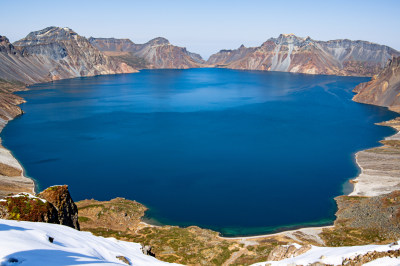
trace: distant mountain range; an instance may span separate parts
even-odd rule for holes
[[[271,38],[258,47],[247,48],[242,46],[235,50],[224,50],[212,55],[206,63],[220,67],[236,69],[278,71],[312,74],[319,74],[351,76],[371,76],[378,73],[393,56],[400,56],[399,52],[387,46],[377,44],[364,41],[353,41],[345,39],[341,40],[323,41],[315,41],[309,37],[305,38],[298,37],[292,34],[282,34],[277,38]]]
[[[105,55],[91,45],[89,41],[69,28],[49,27],[39,31],[32,32],[22,39],[12,45],[6,37],[0,35],[0,78],[5,80],[22,82],[26,84],[30,84],[74,77],[136,72],[136,70],[127,64],[109,57]]]
[[[134,44],[131,40],[127,39],[103,38],[95,38],[91,37],[89,40],[91,44],[109,56],[117,58],[130,65],[137,68],[170,68],[179,69],[205,67],[205,62],[200,55],[187,51],[185,48],[172,45],[167,39],[160,37],[151,40],[144,44]]]
[[[356,101],[387,106],[400,105],[400,100],[398,75],[391,74],[391,69],[398,65],[398,59],[391,59],[400,56],[400,52],[387,46],[377,44],[365,41],[353,41],[345,39],[328,41],[316,41],[309,37],[303,38],[290,34],[282,34],[277,38],[270,38],[260,46],[247,48],[242,45],[237,50],[223,50],[213,55],[206,61],[199,55],[188,51],[183,47],[172,45],[167,39],[159,37],[142,44],[136,44],[128,39],[102,38],[84,38],[69,28],[49,27],[42,30],[32,32],[22,39],[12,44],[5,36],[0,36],[0,81],[15,82],[30,84],[68,78],[108,74],[131,73],[143,68],[161,68],[180,69],[206,67],[213,67],[250,70],[279,71],[310,74],[320,74],[350,76],[370,76],[379,75],[366,85],[361,85],[355,90],[360,93],[355,97]]]

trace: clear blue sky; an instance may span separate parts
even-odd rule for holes
[[[222,49],[233,49],[243,44],[247,46],[257,46],[271,37],[276,37],[281,33],[292,33],[303,37],[308,36],[318,40],[328,40],[342,38],[366,40],[388,45],[400,51],[400,0],[363,0],[301,1],[287,0],[283,1],[251,0],[201,0],[197,1],[183,0],[78,0],[61,1],[57,0],[22,0],[18,1],[0,0],[1,15],[0,24],[0,34],[8,37],[12,42],[26,36],[29,32],[51,26],[70,27],[82,36],[128,38],[137,43],[142,43],[159,36],[167,37],[172,44],[187,47],[190,51],[200,53],[204,58]]]

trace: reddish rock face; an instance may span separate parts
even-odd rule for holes
[[[400,112],[400,57],[396,57],[389,61],[385,68],[369,82],[359,84],[353,91],[359,93],[354,96],[353,100],[358,102],[376,105],[389,107],[394,110]]]
[[[207,63],[216,66],[237,69],[265,70],[315,74],[341,75],[348,76],[371,76],[378,73],[392,56],[400,56],[399,52],[389,47],[364,41],[336,40],[326,42],[313,40],[309,37],[305,38],[301,38],[291,34],[282,34],[277,38],[272,38],[263,43],[260,47],[256,47],[246,48],[242,46],[238,49],[234,50],[223,50],[213,55],[208,59]]]
[[[14,196],[6,197],[0,201],[0,218],[5,219],[38,222],[45,222],[65,225],[79,230],[80,228],[78,221],[78,210],[68,191],[68,186],[64,185],[65,186],[55,186],[47,189],[36,196],[25,193]]]
[[[57,186],[50,187],[37,195],[41,198],[49,202],[57,209],[58,213],[58,219],[60,224],[75,228],[79,230],[80,228],[78,220],[78,211],[77,207],[71,197],[67,185]]]

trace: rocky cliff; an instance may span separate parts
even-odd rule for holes
[[[144,44],[134,44],[131,40],[127,39],[101,38],[94,38],[92,37],[88,40],[101,51],[110,56],[116,57],[121,60],[132,66],[142,68],[162,68],[181,69],[203,67],[205,62],[200,55],[187,51],[186,48],[176,46],[171,44],[167,39],[159,37],[151,40]]]
[[[4,197],[6,198],[0,200],[0,218],[3,219],[38,222],[45,222],[65,225],[79,230],[80,228],[78,220],[78,210],[68,191],[68,187],[64,185],[65,186],[54,186],[45,190],[36,196],[27,193],[23,193],[12,196]]]
[[[79,35],[69,28],[49,27],[39,31],[32,32],[22,39],[11,45],[6,37],[0,36],[0,78],[9,81],[19,81],[28,84],[75,77],[107,74],[126,73],[136,72],[133,68],[124,63],[108,57],[100,52],[97,48],[93,47],[87,39]]]
[[[51,203],[55,207],[57,211],[57,215],[59,223],[79,230],[80,228],[78,220],[78,209],[76,205],[72,199],[68,189],[68,185],[63,185],[61,186],[54,186],[50,187],[38,194],[38,197],[43,199]]]
[[[342,75],[359,76],[371,76],[378,73],[385,65],[388,59],[394,56],[400,55],[398,51],[386,46],[363,41],[340,40],[326,41],[328,42],[314,40],[309,37],[303,38],[290,34],[282,34],[277,38],[271,38],[258,47],[247,48],[243,46],[235,50],[223,50],[213,55],[208,59],[207,63],[220,67],[239,69],[278,71],[314,74]]]
[[[371,81],[364,83],[359,84],[354,90],[358,94],[354,96],[353,100],[358,102],[388,107],[395,111],[400,111],[400,57],[395,57],[389,61],[384,69],[378,74],[373,77]]]

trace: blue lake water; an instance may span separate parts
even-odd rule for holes
[[[37,181],[40,189],[57,184],[68,184],[74,200],[93,198],[106,201],[117,196],[139,201],[149,207],[147,217],[161,223],[185,226],[195,225],[216,230],[225,235],[246,235],[266,233],[304,225],[321,225],[333,222],[336,206],[333,197],[343,194],[343,186],[359,172],[354,160],[354,152],[377,145],[379,140],[394,133],[392,129],[373,124],[393,118],[395,114],[383,108],[352,102],[352,89],[368,78],[306,75],[274,72],[242,71],[219,69],[192,69],[187,70],[144,70],[136,74],[104,76],[66,80],[32,86],[30,91],[18,93],[28,101],[20,107],[27,113],[13,121],[2,132],[3,144],[12,151],[25,167],[26,173]]]

